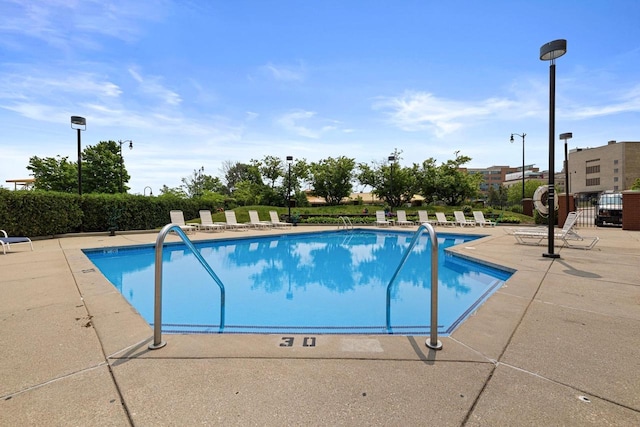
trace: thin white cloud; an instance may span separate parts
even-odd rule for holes
[[[304,80],[305,76],[305,72],[304,67],[300,66],[294,67],[281,65],[277,65],[270,63],[268,63],[261,68],[270,75],[273,79],[280,81],[291,81],[300,82]]]
[[[104,1],[100,0],[86,0],[82,1],[72,0],[7,0],[3,6],[5,15],[12,18],[0,20],[0,34],[4,34],[10,39],[0,42],[16,50],[27,42],[18,38],[25,37],[37,39],[57,48],[67,50],[81,48],[98,49],[101,44],[97,38],[91,38],[92,34],[107,36],[111,38],[131,41],[140,36],[140,21],[159,21],[167,15],[167,1],[135,2],[123,0]]]
[[[315,139],[319,138],[320,133],[300,124],[301,121],[307,121],[315,116],[316,112],[306,111],[294,111],[286,114],[277,119],[277,124],[287,131],[299,136]]]
[[[174,106],[179,105],[182,101],[182,100],[179,94],[163,86],[160,82],[162,80],[159,76],[143,77],[135,68],[129,68],[128,70],[130,74],[139,84],[139,90],[144,94],[160,99],[165,103]]]
[[[469,121],[473,121],[490,117],[495,114],[505,111],[514,106],[514,102],[504,98],[492,98],[477,102],[465,102],[439,98],[430,93],[424,92],[407,92],[398,97],[382,99],[374,104],[374,109],[387,110],[390,122],[397,127],[406,131],[429,131],[441,137],[456,131],[467,125]]]
[[[602,97],[598,96],[597,99],[611,99],[610,103],[604,105],[594,106],[581,106],[569,109],[563,112],[563,116],[571,119],[582,120],[598,117],[627,113],[635,113],[640,112],[640,85],[637,85],[620,95],[609,96]]]

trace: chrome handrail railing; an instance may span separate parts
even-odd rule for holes
[[[344,228],[347,229],[353,229],[353,225],[349,217],[340,216],[338,219],[341,220],[344,225]],[[340,229],[341,226],[339,224],[338,228]],[[348,225],[347,223],[348,221]]]
[[[386,313],[387,315],[387,329],[391,330],[390,309],[391,287],[400,271],[405,264],[409,255],[417,243],[422,233],[427,230],[430,236],[431,244],[431,315],[430,336],[426,341],[426,346],[432,349],[437,350],[442,349],[442,344],[438,339],[438,312],[437,314],[438,302],[437,290],[438,284],[438,245],[437,236],[433,227],[431,224],[426,223],[421,225],[416,232],[402,258],[387,287]]]
[[[220,330],[224,329],[225,297],[225,289],[222,282],[187,236],[177,224],[167,224],[158,234],[155,245],[155,289],[154,312],[154,342],[147,347],[152,350],[161,348],[165,346],[167,342],[162,341],[162,333],[161,329],[162,323],[162,275],[163,253],[163,245],[167,234],[171,231],[175,232],[191,250],[196,258],[214,280],[219,287],[221,292],[220,317]]]

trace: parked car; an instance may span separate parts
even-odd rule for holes
[[[610,225],[622,225],[622,214],[623,202],[621,193],[602,193],[598,199],[596,216],[595,217],[595,226]]]

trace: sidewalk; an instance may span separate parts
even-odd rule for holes
[[[317,335],[315,347],[303,347],[303,336],[295,336],[292,347],[284,347],[282,335],[163,335],[168,346],[152,352],[147,347],[152,338],[152,330],[84,256],[80,249],[156,242],[156,234],[93,235],[34,241],[34,252],[22,245],[0,258],[0,398],[0,426],[28,426],[347,425],[434,425],[445,426],[594,425],[640,426],[640,233],[615,229],[581,229],[581,234],[600,236],[600,243],[590,251],[556,248],[561,258],[553,260],[541,256],[547,247],[521,246],[500,227],[436,231],[488,234],[485,238],[454,248],[462,254],[518,270],[513,277],[449,337],[441,339],[444,349],[435,353],[424,345],[426,337]],[[211,239],[236,233],[198,233],[193,239]],[[289,232],[310,231],[312,227],[299,227]]]

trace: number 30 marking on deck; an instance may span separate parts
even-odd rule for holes
[[[303,340],[302,346],[305,347],[315,347],[316,345],[316,337],[304,337]],[[292,347],[294,344],[294,337],[282,337],[282,342],[278,345],[281,347]]]

